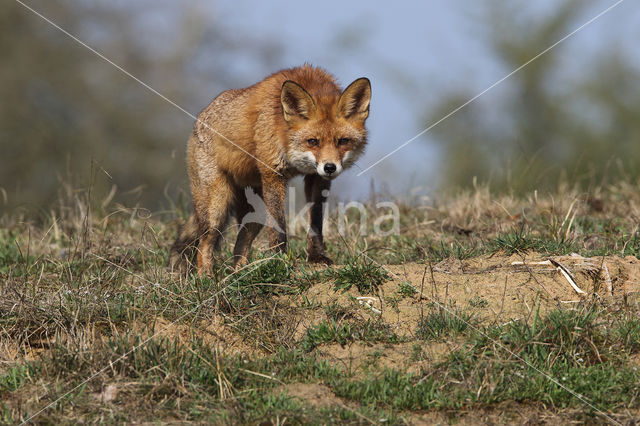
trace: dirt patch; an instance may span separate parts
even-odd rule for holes
[[[463,408],[458,410],[431,411],[418,414],[410,413],[404,418],[408,425],[449,425],[453,424],[467,426],[473,426],[481,424],[488,425],[507,425],[518,424],[522,425],[537,424],[554,425],[576,423],[577,410],[565,410],[551,411],[547,407],[524,404],[511,401],[492,406]],[[595,418],[590,420],[594,422]]]
[[[637,368],[640,368],[640,353],[632,353],[629,357],[629,364]]]
[[[36,360],[52,346],[56,342],[53,338],[49,340],[39,340],[33,343],[20,343],[13,341],[4,341],[0,346],[1,357],[0,374],[4,373],[6,367],[18,362],[28,362]]]
[[[640,261],[633,257],[612,257],[586,258],[579,256],[548,256],[532,253],[525,255],[493,255],[464,260],[451,259],[432,265],[412,263],[386,266],[391,278],[383,284],[376,295],[363,296],[354,287],[345,292],[335,291],[333,281],[315,284],[304,295],[305,302],[315,307],[308,308],[295,334],[296,340],[302,339],[308,328],[328,318],[327,310],[345,311],[346,318],[339,315],[335,321],[350,321],[354,318],[378,321],[409,343],[388,344],[357,341],[344,344],[324,344],[314,350],[318,356],[351,372],[358,371],[369,372],[390,368],[420,372],[445,359],[448,354],[460,347],[451,336],[441,341],[425,341],[416,336],[421,320],[445,306],[452,312],[456,310],[471,313],[482,325],[503,324],[519,319],[530,320],[537,310],[541,316],[552,309],[577,307],[583,300],[590,298],[618,298],[638,291],[640,280]],[[416,290],[412,296],[407,296],[407,284]],[[567,274],[582,294],[570,284]]]
[[[221,317],[215,317],[210,320],[204,320],[193,326],[173,323],[165,319],[160,317],[151,325],[153,331],[158,336],[168,337],[177,340],[182,343],[188,344],[194,338],[201,339],[204,344],[216,346],[221,354],[229,355],[244,354],[242,355],[255,354],[265,355],[260,350],[245,342],[245,339],[230,326],[226,325]],[[142,324],[140,328],[149,329],[149,324]]]
[[[414,342],[395,344],[368,344],[360,342],[355,342],[342,346],[338,344],[324,345],[315,350],[315,354],[320,358],[328,361],[332,364],[338,364],[347,372],[363,371],[367,373],[378,374],[383,372],[385,368],[417,373],[428,369],[431,365],[445,360],[448,354],[460,346],[455,342],[434,342],[427,344],[418,344]]]
[[[352,308],[365,317],[380,318],[400,335],[413,336],[419,320],[440,304],[468,310],[484,323],[503,323],[517,319],[529,319],[537,306],[541,314],[553,308],[577,306],[585,298],[596,296],[604,298],[618,297],[637,292],[640,288],[640,261],[634,257],[612,257],[585,258],[580,256],[556,256],[550,257],[534,253],[524,255],[502,255],[484,256],[466,260],[449,259],[434,265],[411,263],[384,266],[392,278],[379,287],[378,294],[364,297],[354,287],[345,292],[334,290],[333,282],[320,283],[311,287],[304,296],[310,301],[324,307],[335,305]],[[315,310],[305,317],[299,327],[296,337],[300,338],[308,327],[326,318],[320,310]],[[417,292],[412,297],[405,297],[399,294],[400,283],[410,284]],[[576,292],[557,265],[561,265],[582,293]]]
[[[447,260],[433,266],[416,264],[392,265],[386,267],[392,274],[394,281],[385,283],[383,291],[388,294],[401,281],[409,282],[418,292],[411,302],[435,302],[467,308],[474,311],[483,321],[503,322],[531,316],[536,305],[540,307],[541,313],[556,307],[577,305],[586,297],[596,295],[600,297],[615,297],[637,292],[640,287],[640,261],[633,257],[614,257],[586,258],[579,256],[559,256],[549,257],[537,254],[507,256],[501,255],[485,256],[463,261],[457,260]],[[583,293],[578,293],[557,266],[560,265]],[[415,310],[401,303],[399,307],[400,314]],[[385,311],[382,316],[390,316]]]
[[[586,298],[595,296],[604,298],[617,297],[637,292],[640,287],[640,261],[634,257],[612,257],[586,258],[579,256],[558,256],[550,257],[532,253],[525,255],[496,255],[479,257],[467,260],[448,259],[433,266],[414,263],[384,266],[390,273],[391,279],[380,286],[378,294],[364,297],[354,287],[345,292],[335,290],[332,282],[319,283],[310,288],[304,296],[321,307],[336,305],[351,308],[365,317],[380,318],[399,335],[414,336],[419,321],[439,304],[469,310],[483,323],[502,324],[513,320],[530,318],[536,308],[542,314],[554,308],[576,306]],[[309,313],[299,325],[295,338],[301,338],[307,328],[326,318],[320,309]],[[400,283],[410,284],[416,291],[412,298],[399,295]],[[558,266],[562,267],[582,294],[574,289]]]
[[[317,408],[325,408],[339,406],[345,406],[342,400],[333,393],[330,388],[322,384],[297,383],[294,383],[283,386],[282,388],[289,395]]]

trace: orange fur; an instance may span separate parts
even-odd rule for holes
[[[194,212],[171,249],[171,264],[177,266],[184,264],[191,249],[196,247],[198,273],[207,273],[212,265],[212,254],[231,212],[235,211],[236,219],[240,222],[250,209],[243,191],[244,187],[251,187],[262,196],[273,223],[267,223],[271,247],[284,251],[286,241],[284,207],[286,188],[289,179],[304,173],[307,201],[312,203],[308,241],[308,260],[329,263],[322,241],[322,190],[330,188],[330,180],[358,159],[366,144],[365,121],[368,115],[371,90],[369,81],[364,78],[356,80],[344,92],[337,84],[334,77],[320,68],[305,66],[279,71],[249,88],[221,92],[200,114],[188,143],[187,161],[194,207]],[[240,230],[234,251],[236,265],[247,261],[251,244],[262,226],[253,223],[244,225]]]

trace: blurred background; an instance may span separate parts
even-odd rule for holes
[[[344,86],[362,75],[371,78],[373,91],[368,152],[356,166],[333,185],[339,199],[367,198],[372,190],[401,195],[411,193],[432,194],[477,183],[489,183],[492,190],[518,193],[553,190],[562,182],[590,187],[621,179],[637,179],[640,171],[640,9],[633,1],[626,1],[359,177],[358,173],[616,2],[612,0],[476,1],[437,0],[378,6],[371,2],[326,0],[314,2],[227,0],[223,1],[113,0],[22,0],[27,4],[195,116],[222,90],[247,86],[280,69],[308,62],[330,70]],[[0,207],[4,213],[17,209],[44,210],[59,197],[63,182],[91,189],[102,198],[113,191],[114,199],[158,210],[169,208],[174,200],[189,198],[184,153],[193,119],[14,0],[5,0],[0,11]]]

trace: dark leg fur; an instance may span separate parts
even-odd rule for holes
[[[322,191],[329,190],[330,182],[316,175],[308,175],[304,177],[306,201],[312,205],[309,211],[309,228],[307,238],[307,251],[308,253],[307,260],[311,263],[333,264],[332,260],[326,255],[322,232],[323,222],[323,203],[327,201]]]

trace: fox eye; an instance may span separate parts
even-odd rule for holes
[[[348,138],[339,138],[338,141],[338,145],[341,146],[349,143],[350,141],[350,139]]]
[[[315,138],[311,138],[307,140],[307,142],[309,145],[310,146],[318,146],[319,144],[319,140]]]

